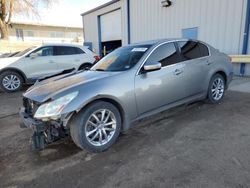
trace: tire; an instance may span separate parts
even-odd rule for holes
[[[79,70],[89,70],[92,66],[92,64],[87,63],[82,65],[79,67]]]
[[[207,99],[209,103],[214,104],[220,103],[223,98],[225,93],[225,88],[226,88],[225,84],[225,80],[223,76],[219,74],[215,74],[211,79],[209,85],[208,91],[208,95]]]
[[[9,93],[18,91],[22,89],[24,81],[21,75],[18,73],[14,71],[4,71],[0,76],[0,86],[2,90]]]
[[[71,137],[75,144],[82,149],[85,149],[92,152],[101,152],[106,150],[112,146],[115,142],[120,134],[121,128],[121,116],[117,108],[113,104],[106,102],[102,101],[98,101],[91,104],[78,113],[73,116],[69,124],[70,128]],[[101,116],[104,109],[106,110],[104,114],[102,123],[98,123],[96,119],[102,120]],[[100,143],[100,137],[104,139]],[[104,129],[107,135],[105,138]],[[112,123],[116,120],[116,124]],[[96,115],[97,119],[93,115],[94,114]],[[99,135],[101,131],[102,136]],[[92,125],[96,123],[96,126]],[[107,117],[109,113],[109,118]]]

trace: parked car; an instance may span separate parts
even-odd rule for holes
[[[47,44],[37,47],[32,47],[16,54],[11,57],[5,58],[0,58],[0,85],[1,89],[7,92],[13,92],[21,89],[24,84],[30,84],[34,83],[37,79],[59,73],[65,70],[75,68],[73,69],[80,70],[89,69],[99,58],[98,56],[88,49],[82,46],[75,45],[69,44]]]
[[[199,100],[207,100],[212,103],[219,103],[222,99],[227,88],[233,77],[233,70],[232,65],[228,56],[220,52],[209,45],[196,40],[180,39],[170,40],[170,39],[130,45],[117,49],[102,59],[88,71],[80,73],[74,73],[58,76],[38,83],[32,87],[23,95],[24,105],[20,112],[22,122],[21,127],[30,127],[34,130],[33,139],[33,147],[39,149],[69,134],[78,147],[95,152],[100,152],[109,148],[117,139],[120,132],[128,130],[131,125],[141,119],[177,106]]]

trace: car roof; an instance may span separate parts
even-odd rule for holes
[[[169,38],[167,39],[163,39],[153,40],[142,42],[131,44],[131,46],[140,45],[156,45],[167,42],[172,42],[181,41],[185,41],[190,40],[200,42],[200,41],[194,39],[184,38]]]
[[[75,47],[79,47],[83,48],[84,46],[78,44],[64,43],[45,43],[43,44],[39,47],[46,46],[66,46]]]

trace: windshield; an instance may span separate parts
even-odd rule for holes
[[[35,46],[34,46],[32,47],[31,47],[27,49],[25,49],[25,50],[18,53],[11,57],[18,57],[22,56],[28,52],[35,48]]]
[[[96,71],[125,71],[130,69],[135,66],[146,52],[151,46],[152,45],[135,45],[137,46],[133,46],[123,47],[118,49],[112,52],[103,58],[95,65],[91,68],[91,70]]]

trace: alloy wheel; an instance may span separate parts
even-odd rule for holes
[[[9,74],[11,75],[7,75],[3,78],[2,82],[2,86],[3,84],[4,88],[10,91],[13,91],[19,88],[21,84],[21,81],[19,77],[15,75]]]
[[[97,111],[96,111],[90,115],[85,125],[85,135],[89,143],[95,146],[102,146],[108,143],[113,137],[116,131],[116,127],[117,121],[113,112],[107,109],[101,109]]]
[[[212,95],[213,99],[217,101],[221,99],[223,97],[224,93],[224,81],[220,78],[216,78],[213,82],[211,90],[212,91]]]

